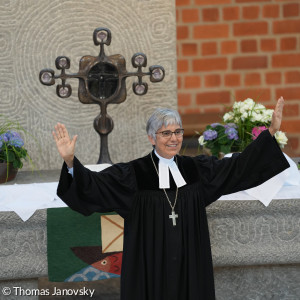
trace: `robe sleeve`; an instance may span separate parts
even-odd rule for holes
[[[215,157],[200,156],[196,157],[196,162],[200,179],[202,182],[203,191],[205,199],[205,204],[208,205],[219,198],[223,195],[245,190],[259,185],[288,168],[289,164],[277,143],[275,138],[270,135],[269,130],[266,130],[261,133],[257,139],[247,146],[245,150],[240,154],[236,153],[232,157],[219,160]]]
[[[74,169],[73,177],[69,174],[65,162],[63,165],[57,190],[57,195],[72,209],[84,215],[89,215],[94,212],[116,212],[124,218],[130,214],[132,203],[136,190],[136,180],[133,168],[129,163],[124,163],[116,164],[100,172],[91,171],[83,166],[75,156],[74,161]]]

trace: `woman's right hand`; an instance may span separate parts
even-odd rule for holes
[[[52,134],[56,143],[57,148],[60,155],[64,160],[69,168],[73,167],[73,162],[74,158],[75,148],[76,141],[78,136],[76,134],[71,141],[67,130],[64,124],[58,123],[55,126],[55,131],[52,132]]]

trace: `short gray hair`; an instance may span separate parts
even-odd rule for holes
[[[181,128],[182,126],[182,122],[179,113],[175,110],[167,108],[157,108],[153,113],[149,119],[146,126],[146,131],[149,136],[152,136],[153,139],[156,140],[156,135],[155,133],[163,126],[167,127],[168,125],[173,124],[178,124]]]

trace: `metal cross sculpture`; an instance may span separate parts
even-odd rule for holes
[[[71,85],[66,83],[67,79],[72,78],[79,78],[78,96],[79,101],[85,104],[98,104],[100,107],[100,113],[94,120],[94,128],[100,136],[100,155],[97,163],[112,163],[110,157],[108,149],[108,134],[112,131],[114,126],[112,118],[107,113],[107,104],[118,104],[124,102],[126,98],[126,78],[132,76],[137,76],[137,81],[133,83],[132,87],[135,94],[140,96],[146,94],[148,89],[148,84],[143,81],[143,76],[150,76],[150,81],[155,83],[162,81],[165,75],[164,67],[157,65],[149,66],[149,72],[143,72],[142,68],[147,66],[147,58],[145,54],[141,53],[135,53],[132,57],[131,61],[134,68],[138,68],[136,72],[127,72],[125,59],[122,55],[118,54],[106,56],[104,50],[104,45],[110,46],[111,40],[111,33],[109,29],[101,27],[94,30],[93,39],[95,45],[100,45],[100,51],[99,56],[84,56],[80,59],[79,66],[79,72],[75,74],[67,74],[65,70],[70,68],[70,59],[65,56],[60,56],[56,58],[55,63],[57,69],[62,72],[56,76],[54,70],[50,69],[44,69],[40,71],[39,78],[41,83],[48,86],[54,85],[56,79],[61,79],[61,84],[57,84],[56,91],[57,95],[61,98],[68,98],[72,93],[72,89]]]

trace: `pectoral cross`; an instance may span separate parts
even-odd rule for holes
[[[172,214],[170,215],[169,216],[170,219],[172,219],[173,225],[174,226],[176,226],[176,218],[178,218],[178,214],[177,213],[176,215],[174,210],[172,210]]]

